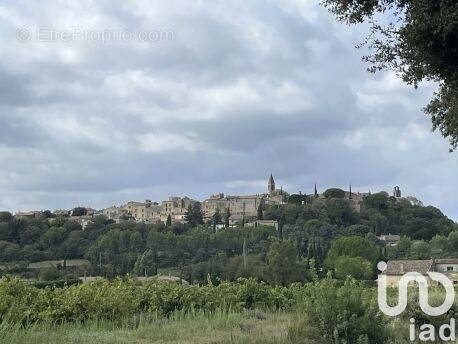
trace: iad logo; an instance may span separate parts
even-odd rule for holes
[[[428,279],[420,273],[416,272],[406,272],[400,279],[398,283],[398,304],[395,306],[389,306],[387,300],[387,282],[388,276],[385,274],[378,274],[378,304],[380,309],[384,314],[394,317],[399,315],[406,310],[408,299],[408,286],[414,283],[418,284],[419,290],[419,301],[420,307],[425,314],[435,317],[442,315],[448,312],[454,304],[455,292],[452,281],[446,275],[436,272],[426,272],[431,280],[436,282],[444,287],[446,294],[444,303],[436,308],[429,305],[428,292]],[[439,330],[439,336],[442,340],[447,341],[455,340],[455,319],[451,319],[451,323],[442,325]],[[425,330],[419,334],[419,340],[426,341],[435,340],[435,328],[431,325],[425,324],[420,327],[420,330]],[[410,337],[411,341],[415,340],[415,319],[411,319],[410,332]],[[378,262],[378,269],[382,272],[388,268],[386,262]],[[449,336],[444,332],[449,330]]]
[[[428,281],[426,277],[417,272],[408,272],[400,278],[398,287],[399,291],[398,296],[398,304],[393,307],[389,306],[387,302],[387,276],[383,274],[378,275],[378,304],[381,311],[386,315],[394,317],[399,315],[406,309],[408,300],[408,286],[413,282],[418,284],[419,290],[419,301],[422,311],[426,314],[432,316],[439,316],[448,312],[453,305],[455,297],[455,292],[453,284],[451,280],[443,274],[436,272],[426,272],[433,282],[435,281],[441,284],[445,288],[446,294],[445,300],[443,304],[437,307],[433,307],[429,305],[428,296]],[[378,267],[381,272],[385,271],[387,266],[385,262],[379,262]]]

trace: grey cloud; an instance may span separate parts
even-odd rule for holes
[[[31,208],[59,208],[85,204],[100,207],[134,199],[151,198],[159,201],[174,193],[203,198],[214,192],[241,193],[262,192],[257,185],[272,171],[279,183],[296,191],[311,192],[315,181],[322,188],[333,186],[347,187],[349,183],[361,191],[389,188],[396,184],[425,201],[441,207],[448,215],[458,218],[458,210],[453,208],[455,178],[451,172],[458,168],[455,156],[447,153],[447,144],[436,134],[430,133],[428,120],[420,111],[435,86],[426,85],[419,91],[399,87],[388,74],[368,75],[359,59],[364,53],[353,48],[363,37],[361,30],[340,25],[318,5],[310,7],[315,19],[307,20],[299,2],[234,1],[193,3],[176,0],[117,4],[106,1],[91,4],[39,4],[40,8],[50,8],[39,18],[36,4],[7,2],[3,5],[13,14],[0,25],[3,53],[0,63],[0,177],[1,208],[15,210]],[[62,28],[73,25],[111,29],[120,27],[128,30],[151,29],[175,30],[175,40],[161,43],[110,42],[104,45],[93,42],[17,43],[12,35],[18,23],[31,26],[45,24]]]

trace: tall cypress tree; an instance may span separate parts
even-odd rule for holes
[[[226,208],[225,219],[225,227],[228,228],[229,226],[229,219],[231,215],[230,210],[229,208]]]
[[[200,202],[196,202],[191,205],[189,205],[187,212],[185,215],[185,220],[193,227],[197,225],[202,224],[204,223],[203,219],[203,215]]]

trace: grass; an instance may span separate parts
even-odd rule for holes
[[[30,269],[34,269],[47,268],[56,267],[60,264],[64,264],[63,263],[64,260],[50,260],[46,261],[36,262],[28,264],[28,268]],[[90,266],[90,262],[88,260],[82,259],[70,259],[65,261],[65,263],[67,267],[80,266]]]
[[[217,344],[236,343],[260,343],[275,344],[286,343],[287,330],[292,318],[289,314],[281,313],[265,313],[257,311],[251,311],[244,313],[236,313],[218,312],[211,314],[196,313],[192,314],[175,313],[169,318],[152,318],[140,317],[129,321],[121,325],[111,322],[94,320],[83,324],[68,323],[56,326],[50,325],[35,325],[27,329],[8,326],[4,324],[0,326],[0,342],[6,344],[23,344],[32,343],[36,344],[61,343],[71,344],[76,343],[118,344],[123,343],[180,343],[184,344],[211,343]]]

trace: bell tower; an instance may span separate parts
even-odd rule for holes
[[[269,195],[272,195],[275,191],[276,190],[275,187],[275,182],[272,174],[271,173],[268,183],[268,191]]]
[[[393,192],[393,196],[396,198],[401,198],[401,191],[399,186],[395,186]]]

